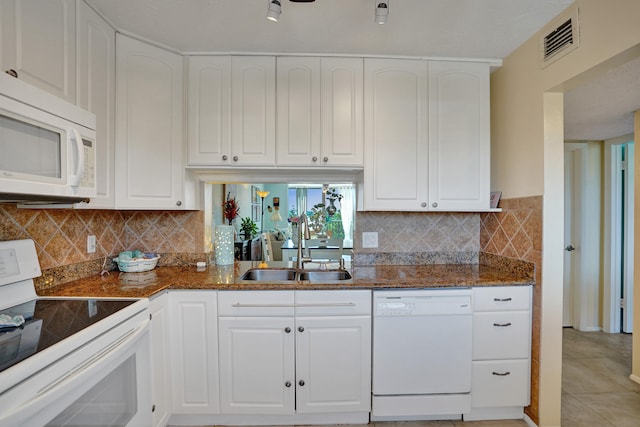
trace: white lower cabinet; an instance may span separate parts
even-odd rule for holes
[[[170,323],[171,368],[172,392],[172,424],[181,424],[182,419],[175,416],[197,414],[210,415],[219,413],[218,368],[217,291],[172,291],[169,293]]]
[[[171,412],[170,360],[169,329],[169,313],[168,294],[164,292],[153,297],[150,301],[151,323],[151,335],[152,355],[151,361],[152,383],[152,405],[153,427],[161,427],[167,425]]]
[[[360,422],[367,422],[370,408],[371,342],[371,291],[231,291],[219,293],[220,383],[221,413],[233,415],[255,414],[290,416],[271,420],[277,422],[310,421],[305,416],[332,414],[334,418],[326,418],[328,423],[354,422],[347,414],[361,413]]]
[[[473,289],[474,305],[472,375],[472,405],[471,412],[463,415],[465,420],[472,420],[522,418],[524,409],[530,402],[531,328],[531,286],[505,286],[503,287],[486,287]]]

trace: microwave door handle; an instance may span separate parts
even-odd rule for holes
[[[78,187],[84,174],[85,160],[82,137],[76,128],[69,128],[70,139],[75,142],[73,142],[74,147],[76,152],[76,156],[77,162],[75,170],[73,174],[69,176],[69,184],[73,187]]]

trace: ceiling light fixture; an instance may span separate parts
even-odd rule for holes
[[[375,22],[379,24],[385,24],[387,20],[389,11],[388,2],[388,0],[384,1],[380,1],[376,0],[377,4],[375,12]]]
[[[267,14],[267,19],[276,22],[278,22],[281,12],[281,4],[279,0],[270,0],[269,3]]]

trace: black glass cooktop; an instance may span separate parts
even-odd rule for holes
[[[21,327],[0,328],[0,372],[33,355],[50,347],[55,344],[119,311],[135,302],[135,300],[39,299],[1,310],[0,314],[5,314],[11,316],[22,315],[26,321]]]

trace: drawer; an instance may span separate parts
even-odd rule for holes
[[[530,310],[531,304],[531,286],[502,286],[498,287],[491,287],[473,288],[474,306],[474,311],[496,311],[519,310]]]
[[[529,402],[529,387],[530,379],[528,358],[519,360],[487,361],[473,362],[472,385],[472,407],[476,408],[483,407],[496,407],[527,406]]]
[[[294,291],[218,291],[218,316],[225,317],[260,316],[293,316],[294,312]]]
[[[295,312],[296,316],[326,316],[371,315],[371,291],[365,290],[332,290],[330,291],[295,291]]]
[[[526,311],[512,312],[482,312],[473,314],[473,360],[502,359],[529,358],[530,354],[531,328],[531,313]]]

